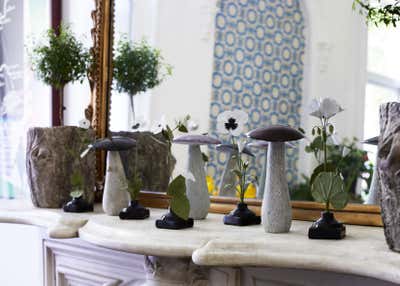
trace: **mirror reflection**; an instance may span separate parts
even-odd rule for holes
[[[225,111],[240,109],[249,115],[242,134],[256,128],[278,124],[305,129],[305,139],[286,144],[286,176],[293,200],[313,200],[309,186],[314,168],[323,162],[323,148],[316,130],[312,133],[313,127],[320,124],[320,120],[311,114],[313,99],[332,98],[343,110],[329,120],[334,129],[328,131],[326,160],[335,166],[344,177],[344,187],[353,203],[376,203],[376,199],[369,195],[375,162],[376,148],[374,140],[363,142],[379,134],[379,104],[390,101],[397,101],[399,93],[398,57],[394,57],[399,39],[397,31],[391,28],[368,27],[364,20],[351,6],[351,1],[320,1],[298,0],[274,1],[250,0],[209,0],[195,1],[173,0],[166,1],[120,0],[115,3],[115,60],[121,55],[122,43],[130,43],[135,47],[147,47],[147,56],[157,55],[155,68],[161,73],[143,88],[137,88],[136,92],[121,88],[115,74],[111,99],[110,131],[149,131],[162,119],[170,126],[190,115],[187,128],[190,133],[201,134],[207,133],[229,145],[232,139],[218,131],[218,115]],[[226,191],[223,183],[232,153],[210,146],[202,146],[202,151],[207,157],[206,167],[207,183],[211,195],[236,196],[236,191]],[[246,198],[261,199],[265,176],[267,147],[249,139],[249,151],[254,157],[248,156],[250,173],[254,178],[247,187]],[[172,148],[176,160],[175,171],[185,169],[187,148],[175,143]],[[151,64],[155,62],[147,59],[145,67],[137,76],[152,72]]]

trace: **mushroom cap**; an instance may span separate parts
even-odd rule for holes
[[[248,144],[247,146],[251,148],[266,149],[268,149],[269,143],[268,141],[257,140]],[[296,148],[297,147],[293,144],[289,142],[287,142],[285,143],[286,147],[292,148]]]
[[[379,136],[375,136],[375,137],[370,138],[363,141],[362,142],[362,143],[367,144],[374,145],[378,145],[379,141]]]
[[[133,139],[128,137],[114,136],[115,137],[99,139],[95,141],[92,145],[92,149],[111,151],[118,151],[127,150],[132,148],[137,145],[136,144],[136,140]]]
[[[273,125],[271,126],[263,127],[252,130],[246,134],[247,136],[253,139],[266,141],[271,142],[282,142],[293,141],[298,140],[304,138],[304,135],[299,131],[289,126],[281,125]]]
[[[188,135],[183,135],[178,137],[173,140],[173,143],[179,144],[196,145],[212,145],[221,144],[221,141],[213,137],[207,135],[193,134],[186,134]]]
[[[238,147],[232,144],[220,144],[216,146],[217,151],[224,152],[230,152],[228,153],[236,152],[238,151]],[[247,146],[243,148],[243,153],[248,155],[252,157],[254,157],[254,155]]]

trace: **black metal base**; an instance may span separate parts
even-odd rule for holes
[[[325,211],[321,213],[321,217],[317,221],[313,223],[309,229],[308,236],[311,239],[343,239],[346,234],[346,229],[344,225],[336,220],[333,213]]]
[[[92,212],[93,210],[93,204],[90,204],[87,202],[81,197],[77,198],[74,198],[70,201],[66,203],[63,207],[64,212],[78,213],[87,212]]]
[[[175,230],[189,228],[193,227],[194,222],[192,218],[190,218],[187,220],[185,220],[179,217],[174,213],[171,210],[160,219],[155,222],[157,228],[166,229],[171,229]]]
[[[223,220],[224,224],[228,225],[243,226],[252,225],[256,225],[261,223],[261,219],[260,216],[256,216],[254,212],[249,209],[248,210],[247,204],[243,203],[238,203],[237,208],[232,211],[227,215],[225,215]]]
[[[145,219],[149,217],[150,213],[149,209],[145,208],[146,207],[141,206],[137,200],[133,200],[128,207],[123,209],[119,214],[119,218],[122,219]]]

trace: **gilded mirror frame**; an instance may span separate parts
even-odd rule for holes
[[[92,99],[92,106],[94,110],[93,123],[98,137],[102,137],[107,136],[107,131],[109,124],[110,116],[112,72],[114,16],[114,0],[96,0],[96,11],[94,11],[94,21],[96,26],[94,34],[95,47],[94,47],[99,67],[97,74],[99,77],[94,89],[94,96]],[[382,226],[381,210],[379,206],[375,205],[348,204],[344,209],[334,211],[337,219],[345,223],[350,224],[376,226]],[[292,207],[292,219],[299,220],[314,221],[320,217],[320,213],[324,210],[324,205],[316,202],[300,201],[291,201]],[[169,204],[169,196],[163,193],[149,192],[142,192],[139,198],[145,206],[159,208],[167,208]],[[224,214],[228,213],[236,207],[238,199],[226,197],[211,197],[211,201],[210,212]],[[249,199],[245,201],[256,213],[260,214],[261,210],[261,200]],[[98,166],[98,178],[102,180],[105,168],[105,159],[104,154],[97,160],[101,165]]]
[[[111,88],[112,74],[112,65],[113,17],[113,1],[109,0],[93,0],[96,8],[92,11],[91,16],[93,23],[93,27],[91,30],[91,34],[93,45],[90,50],[93,61],[93,66],[89,78],[91,94],[90,102],[88,106],[85,110],[85,116],[90,122],[96,134],[96,138],[103,138],[107,136],[108,124],[109,101]],[[96,160],[96,190],[97,188],[96,198],[101,199],[105,170],[106,161],[104,151],[97,151]]]

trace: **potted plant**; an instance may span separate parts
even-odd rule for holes
[[[90,127],[88,120],[84,120],[79,124],[82,128],[74,126],[65,126],[50,128],[33,127],[28,132],[28,138],[26,163],[29,183],[34,205],[39,207],[56,208],[63,206],[70,199],[71,185],[71,177],[73,173],[77,172],[85,178],[83,190],[91,205],[93,197],[91,194],[94,190],[95,178],[95,155],[91,154],[78,161],[80,154],[95,137],[95,133]],[[31,51],[32,68],[38,78],[45,83],[54,87],[59,91],[60,101],[60,108],[59,113],[61,126],[63,123],[63,96],[64,88],[69,82],[82,81],[87,73],[89,65],[89,53],[76,38],[67,26],[61,25],[57,30],[53,29],[47,30],[44,39],[37,44]]]
[[[63,115],[65,108],[63,104],[64,96],[64,89],[67,84],[77,81],[83,82],[87,74],[89,62],[89,54],[88,50],[84,48],[82,43],[76,38],[68,26],[62,25],[57,29],[48,29],[43,40],[33,48],[31,55],[32,68],[37,77],[46,84],[51,86],[57,90],[60,100],[59,118],[61,127],[63,124]]]
[[[246,141],[240,140],[244,127],[248,120],[248,116],[247,113],[241,110],[235,110],[231,111],[225,111],[219,114],[217,118],[217,129],[220,134],[228,136],[230,144],[225,144],[219,145],[219,151],[224,151],[229,150],[229,159],[234,163],[226,166],[228,169],[225,170],[224,178],[222,179],[226,185],[222,187],[219,191],[223,189],[229,192],[237,192],[239,195],[239,202],[236,209],[235,209],[223,218],[224,224],[242,226],[257,224],[261,224],[261,218],[248,208],[244,201],[246,191],[251,182],[247,173],[249,164],[249,162],[243,158],[243,153],[253,156],[246,146]],[[231,175],[230,181],[226,180],[226,174],[228,171]]]
[[[123,39],[118,44],[116,51],[116,55],[113,62],[113,76],[115,80],[116,89],[120,92],[123,92],[128,94],[130,101],[132,129],[137,129],[140,127],[135,118],[134,96],[142,92],[144,92],[157,86],[164,80],[167,75],[171,75],[172,71],[171,67],[163,62],[163,58],[159,50],[152,47],[144,40],[138,43],[131,43],[125,39]]]
[[[334,218],[334,214],[331,211],[331,206],[336,209],[341,209],[345,207],[348,201],[349,196],[345,189],[342,176],[334,164],[328,162],[327,152],[328,148],[327,140],[334,132],[334,127],[330,120],[334,115],[344,110],[334,99],[327,98],[317,100],[313,100],[310,109],[310,115],[319,118],[320,124],[312,127],[312,135],[320,141],[322,151],[321,155],[323,163],[315,168],[310,180],[311,188],[311,194],[315,201],[325,204],[325,211],[321,213],[321,218],[314,222],[309,229],[308,237],[312,239],[341,239],[345,237],[345,226]]]

